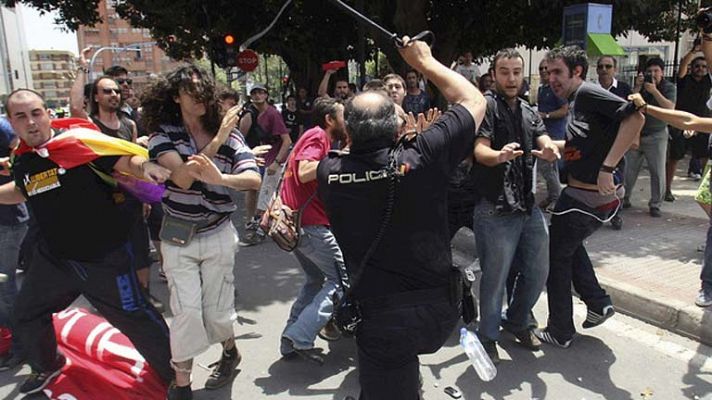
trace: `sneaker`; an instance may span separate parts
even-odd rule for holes
[[[712,290],[709,290],[701,289],[696,299],[695,304],[700,307],[707,307],[712,306]]]
[[[338,341],[341,337],[341,332],[332,319],[330,319],[324,327],[319,331],[318,336],[324,340],[329,341]]]
[[[701,180],[702,179],[702,175],[699,173],[693,172],[689,172],[688,175],[692,180],[697,181]]]
[[[33,369],[31,373],[21,385],[18,391],[23,394],[30,394],[37,393],[43,390],[54,378],[60,374],[66,363],[66,359],[63,355],[59,354],[57,356],[57,364],[53,369],[42,372],[38,372]]]
[[[535,335],[540,341],[548,343],[560,348],[568,348],[572,341],[572,339],[564,340],[556,338],[551,332],[550,333],[547,327],[543,329],[536,329],[534,332]]]
[[[533,351],[538,351],[541,347],[541,341],[534,334],[532,329],[526,329],[518,331],[509,331],[518,341],[522,346]]]
[[[231,382],[235,376],[235,370],[241,360],[241,356],[236,347],[230,350],[224,350],[220,360],[208,366],[214,368],[210,376],[205,383],[205,389],[217,389]]]
[[[252,246],[260,243],[265,239],[265,234],[259,226],[258,222],[254,220],[247,223],[245,229],[246,231],[244,237],[239,241],[239,245],[245,247]]]
[[[653,217],[657,218],[661,217],[661,212],[659,208],[655,207],[650,207],[649,212],[650,216]]]
[[[14,369],[23,364],[25,360],[25,358],[19,355],[17,355],[10,353],[8,353],[0,358],[0,371],[6,371]]]
[[[611,220],[611,225],[614,230],[622,230],[623,222],[622,218],[618,215],[615,215]]]
[[[583,322],[582,327],[586,329],[594,327],[600,325],[604,322],[609,318],[615,314],[613,306],[609,305],[604,307],[601,314],[598,313],[588,308],[587,316],[586,320]]]
[[[295,347],[294,352],[295,354],[306,360],[314,363],[321,366],[326,362],[321,354],[321,350],[316,348],[306,349],[296,349]]]
[[[632,207],[632,204],[629,199],[625,198],[624,198],[622,203],[622,207],[623,209],[627,209]]]
[[[670,191],[666,191],[664,197],[664,201],[670,202],[674,202],[676,198],[673,195]]]
[[[494,365],[499,364],[501,360],[498,353],[496,341],[493,341],[488,339],[480,338],[481,343],[484,349]]]
[[[192,395],[192,390],[190,385],[186,386],[176,386],[175,382],[171,382],[168,389],[167,396],[167,400],[192,400],[193,396]]]

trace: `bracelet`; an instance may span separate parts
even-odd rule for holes
[[[616,167],[607,166],[604,164],[602,164],[599,170],[599,171],[608,173],[612,173],[615,171]]]
[[[82,72],[86,74],[90,71],[89,70],[88,67],[83,66],[79,66],[77,69],[78,72]]]

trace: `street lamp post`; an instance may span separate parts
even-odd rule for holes
[[[132,44],[128,46],[122,47],[115,47],[111,46],[101,47],[94,53],[90,61],[89,66],[89,74],[90,80],[95,79],[95,74],[93,68],[93,66],[97,56],[102,52],[106,50],[119,51],[131,51],[140,52],[142,46],[147,45],[155,45],[155,42],[144,42]]]

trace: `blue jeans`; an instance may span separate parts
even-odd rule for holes
[[[17,295],[16,271],[20,246],[28,228],[26,223],[10,226],[4,225],[0,225],[0,273],[7,275],[8,281],[0,283],[0,326],[4,327],[8,327],[13,331],[12,321],[14,306]],[[19,336],[14,331],[11,352],[16,354],[21,352],[21,346],[18,340]]]
[[[702,289],[708,291],[712,291],[712,218],[710,218],[710,224],[708,228],[706,242],[703,265],[700,277],[701,281],[701,285]]]
[[[292,341],[294,348],[303,350],[313,348],[318,331],[330,320],[333,310],[332,296],[338,288],[338,275],[335,264],[338,262],[343,263],[343,256],[334,236],[327,227],[319,225],[303,226],[304,233],[299,245],[294,253],[305,274],[306,280],[297,298],[292,306],[285,330],[282,335]],[[281,352],[286,355],[291,349],[282,347]]]
[[[520,274],[513,289],[512,298],[506,313],[508,323],[516,330],[527,329],[530,312],[537,301],[547,279],[549,264],[549,236],[546,222],[540,209],[535,207],[531,214],[521,213],[506,215],[497,215],[494,204],[484,199],[475,206],[474,219],[474,229],[477,240],[477,250],[482,272],[480,284],[480,316],[479,333],[493,342],[499,339],[499,330],[502,319],[501,311],[506,282],[511,266],[515,263],[520,269]]]

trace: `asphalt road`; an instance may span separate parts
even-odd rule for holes
[[[500,353],[503,360],[493,381],[486,383],[480,381],[458,344],[457,331],[438,353],[421,357],[424,399],[450,399],[443,389],[452,385],[462,391],[464,399],[573,399],[577,400],[606,399],[697,399],[712,400],[712,349],[708,347],[622,315],[617,315],[602,326],[581,332],[569,349],[559,349],[547,346],[541,351],[533,353],[515,344],[511,337],[503,336]],[[348,396],[359,397],[354,342],[346,339],[331,344],[318,339],[316,345],[324,350],[326,363],[320,367],[303,360],[282,361],[278,351],[279,337],[291,304],[300,288],[303,276],[295,258],[268,242],[258,246],[241,249],[237,256],[236,274],[238,320],[234,328],[243,360],[232,386],[214,391],[203,390],[203,386],[209,372],[205,366],[218,359],[220,350],[217,344],[197,360],[193,383],[194,399],[289,399],[300,398],[341,400]],[[0,373],[0,399],[21,399],[15,387],[29,371],[28,366],[16,371]],[[534,311],[541,322],[546,319],[546,298],[545,293]],[[167,303],[166,284],[155,282],[152,290]],[[579,325],[585,317],[585,307],[576,300],[576,320]]]

